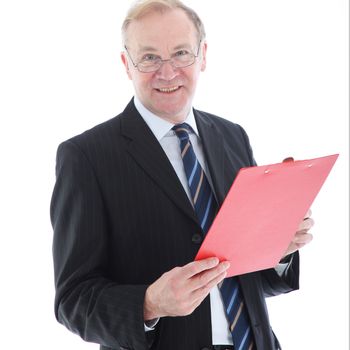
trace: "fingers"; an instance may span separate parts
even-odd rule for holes
[[[292,242],[293,243],[295,244],[297,248],[300,248],[309,243],[313,239],[313,235],[308,232],[314,225],[314,220],[308,216],[312,214],[310,209],[305,216],[305,219],[301,222],[295,235]]]
[[[314,220],[311,218],[312,212],[310,208],[305,215],[303,220],[300,224],[297,232],[302,231],[307,231],[311,229],[314,225]]]
[[[215,276],[212,280],[208,281],[208,282],[192,292],[191,298],[196,301],[201,300],[202,302],[204,298],[208,295],[211,290],[221,282],[223,281],[227,274],[227,270],[225,270],[225,271]]]
[[[294,236],[293,243],[297,245],[302,245],[303,247],[306,243],[307,244],[312,241],[313,237],[313,235],[309,233],[305,232],[299,232]]]
[[[308,210],[308,211],[305,215],[304,219],[300,224],[297,231],[294,236],[285,253],[284,256],[286,256],[292,253],[293,253],[312,241],[313,237],[313,236],[309,231],[314,225],[314,220],[310,217],[312,213],[311,214],[311,210]]]
[[[300,223],[298,228],[298,232],[301,231],[307,231],[311,229],[314,225],[314,220],[312,218],[308,217],[309,218],[306,218]]]
[[[215,267],[219,264],[219,259],[215,257],[211,258],[210,258],[192,262],[182,267],[182,269],[183,277],[188,279],[204,271],[211,269]]]
[[[225,262],[219,263],[219,259],[215,258],[211,258],[193,262],[181,267],[177,267],[165,273],[148,288],[146,292],[144,307],[144,315],[145,319],[157,318],[165,316],[184,316],[193,312],[195,308],[200,304],[214,286],[219,283],[225,278],[227,269],[229,268],[229,263]]]
[[[192,278],[192,288],[197,288],[191,292],[190,298],[193,302],[194,309],[199,306],[201,302],[205,299],[212,289],[216,286],[221,282],[222,282],[227,275],[227,270],[230,266],[229,262],[222,262],[216,267]]]
[[[305,213],[304,219],[307,219],[311,217],[312,213],[311,209],[309,209],[306,214]]]
[[[190,281],[189,288],[193,291],[198,289],[205,288],[209,286],[210,289],[217,284],[222,280],[222,274],[226,274],[227,270],[230,266],[230,262],[225,261],[220,263],[220,264],[213,268],[202,272],[192,277]]]

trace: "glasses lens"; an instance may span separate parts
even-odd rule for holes
[[[193,64],[195,60],[195,56],[192,54],[183,54],[185,55],[176,56],[172,58],[173,67],[174,66],[180,68],[186,67]]]
[[[182,68],[187,67],[193,64],[195,61],[196,56],[192,54],[186,54],[182,55],[173,57],[169,60],[168,60],[162,61],[161,59],[153,62],[143,61],[138,64],[137,67],[140,72],[148,73],[157,71],[163,64],[167,61],[175,68]]]
[[[162,64],[162,62],[160,61],[158,62],[149,63],[145,62],[140,62],[137,67],[139,70],[139,71],[147,73],[148,72],[153,72],[159,69]]]

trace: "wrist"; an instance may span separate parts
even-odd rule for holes
[[[151,286],[149,286],[146,291],[145,295],[144,304],[144,319],[145,323],[152,321],[159,318],[160,316],[158,310],[158,306],[154,299],[152,292]]]

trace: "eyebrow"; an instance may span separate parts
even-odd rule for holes
[[[140,53],[145,52],[156,52],[157,50],[157,49],[151,46],[142,46],[139,51]]]
[[[140,54],[147,52],[156,52],[160,51],[156,48],[151,46],[141,46],[139,51],[139,55]],[[192,49],[191,45],[187,43],[188,44],[181,44],[176,46],[171,50],[176,51],[184,48],[188,49]]]

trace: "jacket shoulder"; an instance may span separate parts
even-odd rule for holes
[[[131,119],[136,118],[137,112],[132,99],[121,113],[115,117],[110,119],[95,126],[87,130],[82,133],[71,138],[61,144],[69,143],[74,144],[82,149],[89,148],[101,149],[110,147],[114,147],[119,144],[122,138],[122,128],[123,120],[125,121],[131,118]]]
[[[102,144],[107,142],[113,138],[115,141],[120,133],[120,115],[99,124],[81,133],[70,138],[63,142],[70,142],[82,147],[87,146],[93,144],[97,142]]]
[[[222,135],[225,140],[235,140],[243,142],[246,147],[250,148],[249,138],[244,128],[240,125],[224,118],[211,113],[206,112],[198,110],[195,110],[195,112],[200,119],[205,122],[213,125]]]

